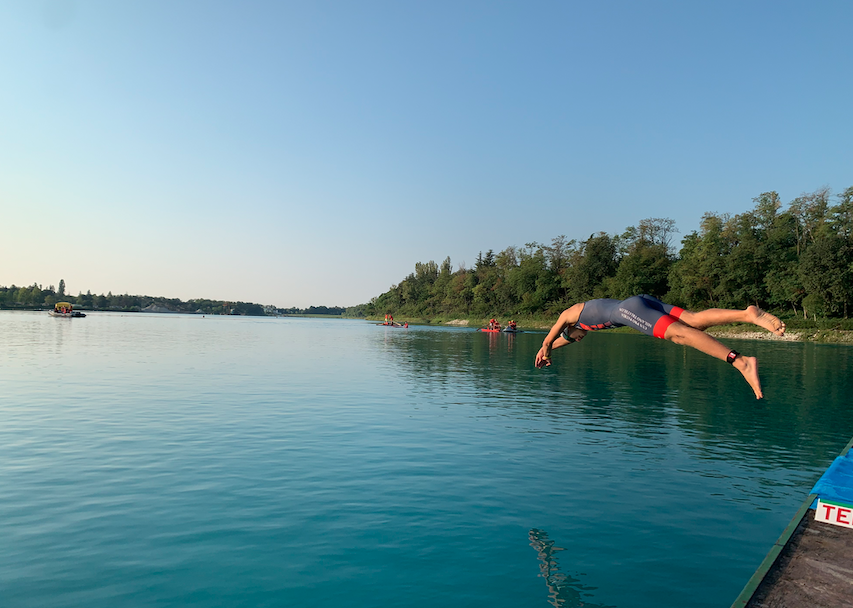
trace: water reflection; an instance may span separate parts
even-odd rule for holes
[[[849,407],[851,348],[753,342],[738,350],[760,355],[768,400],[757,404],[740,377],[723,363],[644,336],[602,334],[558,355],[553,370],[535,371],[531,362],[543,335],[496,335],[441,328],[387,329],[353,321],[95,314],[79,322],[5,312],[0,337],[0,383],[5,399],[0,430],[0,535],[17,541],[0,547],[0,586],[21,605],[97,605],[113,588],[125,594],[110,605],[171,603],[334,606],[437,605],[544,605],[547,591],[532,574],[533,556],[520,538],[529,530],[553,606],[586,606],[589,592],[621,606],[718,606],[732,600],[764,556],[816,477],[852,435]],[[216,590],[209,599],[186,594],[203,587]],[[543,531],[572,544],[563,552]],[[163,563],[178,564],[164,583]],[[135,559],[116,569],[130,547]]]
[[[557,608],[570,608],[574,607],[595,608],[614,608],[601,604],[593,603],[582,599],[582,593],[588,597],[597,588],[582,585],[579,579],[574,578],[560,571],[556,553],[566,549],[556,546],[555,541],[549,539],[545,531],[534,528],[529,531],[530,544],[538,553],[540,576],[544,579],[549,592],[548,603]]]
[[[543,336],[536,334],[504,335],[454,329],[412,328],[405,340],[390,340],[386,345],[397,361],[397,371],[411,382],[413,392],[440,393],[452,404],[469,402],[519,420],[547,422],[549,433],[582,430],[598,434],[616,429],[631,442],[658,441],[676,431],[690,441],[680,442],[700,458],[728,460],[736,458],[770,470],[781,462],[792,462],[818,470],[825,466],[853,434],[853,415],[846,396],[853,392],[853,348],[785,342],[728,340],[739,350],[759,356],[766,399],[757,402],[745,381],[727,365],[693,350],[635,334],[602,334],[560,352],[549,370],[534,370],[532,360]]]

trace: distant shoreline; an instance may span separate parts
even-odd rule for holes
[[[779,341],[853,345],[853,330],[842,329],[832,326],[847,321],[828,319],[814,322],[813,326],[808,321],[796,320],[796,326],[790,327],[791,319],[784,319],[790,324],[785,336],[779,337],[764,331],[757,331],[750,325],[734,325],[712,328],[706,332],[718,339],[774,340]],[[420,318],[402,319],[412,325],[419,325],[478,328],[486,325],[489,320],[460,318],[450,319],[444,318],[426,319]],[[77,308],[86,312],[105,312],[155,315],[167,313],[195,316],[248,316],[178,311],[159,311]],[[381,321],[380,317],[348,317],[337,314],[284,313],[276,314],[258,315],[272,318],[283,317],[292,317]],[[539,319],[517,319],[520,330],[535,331],[548,331],[552,322]],[[9,307],[1,306],[0,310],[11,311],[48,312],[46,307]],[[629,328],[614,328],[609,332],[634,332]],[[812,326],[801,326],[807,323]]]
[[[779,337],[765,331],[758,331],[751,325],[733,325],[717,327],[707,330],[708,334],[720,339],[726,338],[756,340],[766,340],[839,344],[853,344],[853,330],[841,329],[836,326],[842,323],[849,324],[849,320],[837,320],[829,319],[812,322],[800,320],[783,319],[790,327],[784,336]],[[419,324],[435,326],[462,327],[476,328],[485,326],[489,321],[484,319],[448,318],[422,319],[407,319],[410,324]],[[516,318],[520,330],[534,331],[548,331],[552,325],[552,320]],[[608,331],[629,333],[635,330],[627,328],[615,328]],[[381,318],[366,317],[366,320],[381,320]]]

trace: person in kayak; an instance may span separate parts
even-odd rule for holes
[[[753,324],[779,336],[785,335],[785,324],[773,315],[755,306],[749,306],[745,310],[715,309],[693,312],[667,304],[649,295],[638,295],[624,300],[598,299],[576,304],[564,311],[550,330],[535,358],[535,366],[540,369],[550,365],[552,350],[581,340],[588,332],[612,327],[629,326],[649,335],[692,347],[715,358],[728,362],[740,372],[753,390],[757,399],[763,398],[758,371],[757,358],[742,355],[736,351],[728,348],[704,331],[708,327],[740,322]]]

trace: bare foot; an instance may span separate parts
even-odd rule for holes
[[[756,306],[748,306],[747,311],[752,318],[752,323],[769,331],[778,336],[783,336],[785,332],[786,326],[780,319]]]
[[[740,355],[734,361],[733,366],[740,371],[743,376],[752,388],[757,399],[763,399],[763,394],[761,388],[758,372],[758,365],[757,358]]]

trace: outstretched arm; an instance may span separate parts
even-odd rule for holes
[[[551,365],[550,357],[552,350],[564,346],[580,339],[587,333],[583,330],[576,328],[570,331],[572,340],[567,340],[561,336],[562,332],[577,323],[580,313],[583,309],[584,303],[578,303],[563,311],[555,324],[551,328],[535,358],[535,367],[540,368]]]

